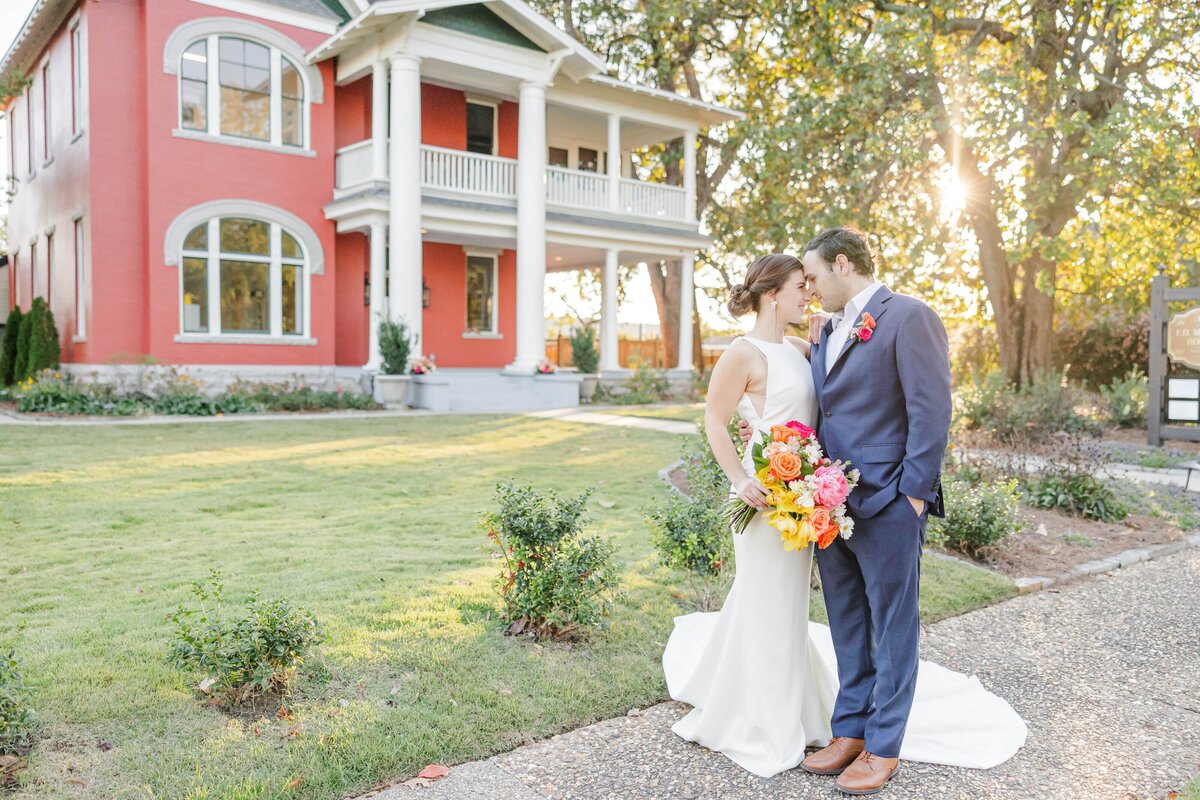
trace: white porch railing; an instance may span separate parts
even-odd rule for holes
[[[372,163],[372,140],[368,139],[340,148],[337,152],[335,159],[335,188],[339,190],[365,183],[371,179]]]
[[[516,197],[516,160],[432,146],[422,145],[421,150],[421,184],[425,187],[504,197]]]
[[[427,145],[421,145],[420,179],[422,187],[511,199],[516,199],[517,160]],[[546,199],[549,204],[609,213],[614,210],[610,205],[610,178],[604,174],[551,166],[546,169]],[[687,222],[687,194],[684,188],[621,178],[617,213],[640,218]],[[367,139],[338,149],[335,161],[335,190],[342,192],[370,182],[373,177],[372,140]]]
[[[620,212],[634,216],[682,221],[686,220],[687,195],[685,189],[665,184],[651,183],[621,178],[620,187]]]
[[[551,166],[547,168],[547,203],[596,210],[609,211],[609,180],[607,176],[591,172]]]

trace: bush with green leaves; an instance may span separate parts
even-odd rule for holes
[[[229,705],[239,705],[263,695],[276,695],[287,691],[297,670],[326,637],[325,629],[311,612],[282,598],[264,598],[255,590],[246,601],[244,613],[236,615],[225,607],[220,571],[213,569],[207,579],[193,582],[192,589],[197,605],[189,607],[181,604],[171,618],[175,625],[170,656],[175,666],[199,671],[204,676],[200,683],[201,690],[212,693]]]
[[[35,376],[43,370],[55,370],[59,369],[60,348],[58,334],[52,311],[42,297],[34,298],[30,311],[21,316],[13,372],[13,382],[19,382]]]
[[[1022,443],[1060,432],[1096,435],[1102,431],[1102,424],[1087,412],[1092,400],[1083,389],[1068,382],[1063,373],[1046,370],[1041,372],[1030,382],[1018,388],[1009,384],[1001,373],[994,372],[973,380],[971,384],[959,388],[955,397],[956,425],[967,430],[981,430],[1006,443]]]
[[[16,373],[18,342],[20,332],[22,313],[19,307],[15,307],[10,313],[6,322],[3,339],[0,343],[0,388],[11,386],[17,381]]]
[[[483,514],[480,524],[492,544],[493,554],[504,563],[495,585],[503,601],[502,617],[512,634],[530,633],[539,638],[578,639],[600,626],[612,612],[620,577],[614,558],[615,549],[610,540],[581,534],[588,520],[584,514],[591,489],[574,498],[561,500],[552,492],[545,497],[531,486],[518,486],[506,481],[496,487],[497,510]]]
[[[943,480],[943,486],[946,514],[945,518],[930,517],[927,536],[930,544],[952,548],[976,557],[1003,541],[1009,535],[1020,530],[1018,482],[1013,478],[988,481],[975,480],[965,476],[956,476]]]
[[[593,326],[585,324],[580,324],[572,331],[570,338],[572,353],[572,364],[580,372],[586,374],[594,374],[598,372],[598,362],[599,356],[597,347],[595,330]]]
[[[1148,376],[1137,367],[1120,378],[1116,378],[1110,383],[1100,387],[1100,394],[1104,401],[1109,418],[1122,429],[1145,425],[1149,392]]]
[[[728,499],[729,481],[717,463],[702,429],[698,435],[685,440],[681,455],[681,472],[688,489],[686,494],[671,487],[665,499],[650,509],[647,519],[652,532],[652,540],[663,564],[683,572],[689,585],[691,604],[703,611],[718,609],[733,571],[732,537],[724,509]]]
[[[393,321],[385,320],[380,322],[378,331],[380,352],[382,357],[381,369],[384,375],[398,375],[407,374],[409,367],[409,360],[414,342],[413,335],[407,325],[402,321]]]
[[[25,693],[22,673],[13,648],[0,643],[0,755],[24,755],[28,753],[32,740],[34,721]]]
[[[669,395],[669,385],[665,371],[648,366],[645,362],[639,360],[634,362],[632,371],[622,384],[623,392],[607,398],[613,403],[633,405],[650,404],[666,399]]]
[[[1106,522],[1119,522],[1128,516],[1130,508],[1117,494],[1110,483],[1091,474],[1076,473],[1067,475],[1059,474],[1047,474],[1030,478],[1023,483],[1022,490],[1023,499],[1029,505],[1045,509],[1054,509],[1074,516]]]

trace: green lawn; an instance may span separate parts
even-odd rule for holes
[[[429,762],[458,763],[666,699],[659,659],[676,610],[670,595],[680,587],[654,559],[641,509],[663,490],[655,472],[678,456],[679,439],[671,435],[515,417],[419,418],[97,427],[4,427],[0,459],[0,639],[15,639],[42,732],[17,799],[70,797],[137,798],[339,798],[367,790],[378,780],[409,776]],[[511,476],[568,494],[595,485],[593,528],[615,539],[627,570],[624,596],[609,630],[583,646],[538,645],[499,634],[485,539],[474,525],[497,481]],[[325,622],[332,638],[305,671],[289,708],[295,719],[232,717],[196,702],[192,676],[166,664],[170,613],[211,566],[222,568],[229,598],[256,588],[303,603]],[[955,564],[926,559],[922,601],[927,621],[1010,594],[1012,583]]]
[[[640,405],[610,406],[600,409],[605,413],[629,416],[647,417],[674,420],[679,420],[699,423],[703,421],[705,405],[701,403],[675,403]]]
[[[1200,775],[1198,777],[1192,780],[1183,790],[1182,800],[1200,800]]]

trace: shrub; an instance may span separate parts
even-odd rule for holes
[[[666,377],[665,371],[652,368],[641,361],[635,361],[631,373],[622,384],[624,392],[610,397],[611,401],[618,404],[648,404],[657,402],[666,398],[669,392],[669,384]]]
[[[1111,317],[1095,317],[1086,326],[1063,325],[1054,334],[1054,362],[1059,369],[1065,370],[1070,379],[1096,389],[1126,375],[1131,365],[1145,365],[1149,363],[1149,331],[1148,316],[1137,319],[1127,319]]]
[[[219,570],[211,570],[208,579],[194,582],[191,589],[199,606],[189,608],[181,604],[171,618],[175,624],[170,659],[180,668],[200,670],[205,676],[200,685],[201,691],[214,692],[229,705],[244,703],[260,695],[282,693],[288,689],[297,669],[325,637],[324,628],[310,611],[293,605],[286,599],[263,599],[256,590],[248,599],[244,616],[233,618],[225,611]]]
[[[574,498],[560,501],[554,493],[545,498],[531,487],[518,487],[509,482],[496,486],[499,511],[486,513],[480,523],[493,545],[495,555],[505,563],[495,585],[504,602],[503,617],[511,634],[529,632],[540,638],[574,639],[599,626],[612,610],[619,578],[618,569],[613,563],[614,547],[609,541],[593,536],[582,536],[580,532],[586,523],[585,508],[590,490]]]
[[[572,332],[570,336],[573,364],[582,374],[593,374],[598,372],[598,352],[596,344],[595,329],[590,325],[579,325]]]
[[[1027,504],[1044,509],[1056,509],[1071,515],[1106,522],[1119,522],[1129,515],[1129,507],[1117,495],[1110,484],[1090,474],[1048,474],[1025,480],[1023,488],[1023,498]]]
[[[956,399],[958,424],[964,428],[982,430],[1007,443],[1025,442],[1058,432],[1100,434],[1102,427],[1098,420],[1081,411],[1089,405],[1089,397],[1080,387],[1070,384],[1062,373],[1043,371],[1027,384],[1017,389],[1008,384],[1000,373],[992,373],[959,390]]]
[[[33,715],[27,704],[24,690],[23,677],[14,650],[10,647],[0,647],[0,755],[26,755],[31,745],[33,728]]]
[[[379,323],[379,344],[383,362],[381,368],[384,374],[393,375],[405,374],[408,370],[409,356],[412,350],[413,340],[412,335],[407,325],[403,322],[396,322],[385,320]]]
[[[20,317],[17,337],[16,354],[13,370],[14,382],[18,383],[29,378],[30,374],[27,368],[29,360],[30,343],[34,325],[33,315],[37,307],[36,305]]]
[[[0,344],[0,388],[11,386],[17,381],[16,375],[18,340],[23,315],[19,307],[15,307],[8,316],[5,328],[3,340]]]
[[[1147,375],[1138,368],[1134,368],[1123,377],[1115,379],[1110,383],[1100,387],[1100,393],[1106,404],[1108,415],[1115,424],[1123,428],[1136,427],[1145,424],[1146,418],[1149,388]]]
[[[672,488],[665,500],[652,508],[647,517],[652,533],[652,540],[664,565],[683,571],[688,579],[693,604],[702,611],[713,610],[719,607],[732,572],[733,552],[730,529],[723,509],[728,497],[728,479],[717,463],[701,430],[699,436],[686,439],[682,454],[682,470],[688,489],[686,496]]]
[[[346,391],[340,386],[335,390],[323,390],[312,387],[302,382],[292,383],[249,383],[237,382],[228,388],[225,393],[217,398],[217,408],[222,413],[238,413],[242,411],[313,411],[327,409],[349,409],[366,410],[379,408],[372,397],[366,394]]]
[[[29,316],[31,328],[25,365],[25,376],[33,377],[43,370],[57,370],[60,365],[60,343],[53,313],[45,300],[39,297],[34,299]]]
[[[930,543],[953,548],[977,557],[989,548],[998,544],[1021,527],[1018,514],[1018,482],[1013,478],[983,482],[969,480],[962,477],[955,477],[943,481],[946,515],[944,519],[930,518],[928,534]]]

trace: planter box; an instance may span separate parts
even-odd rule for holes
[[[377,399],[386,406],[402,406],[407,404],[411,379],[410,375],[392,375],[380,374],[375,376],[375,382],[377,389]]]
[[[600,378],[598,374],[582,374],[580,386],[580,398],[581,402],[588,403],[592,402],[596,393],[599,383]]]

